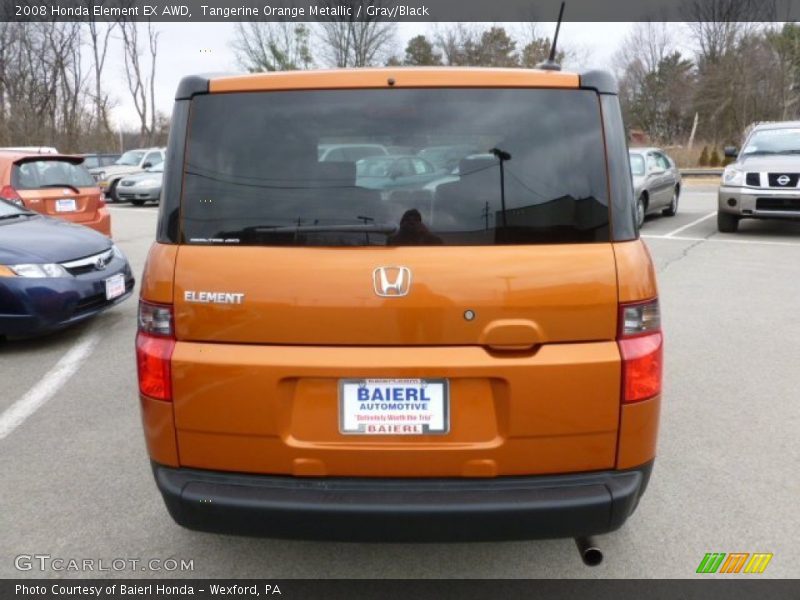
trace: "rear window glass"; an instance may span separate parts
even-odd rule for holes
[[[355,246],[360,245],[479,245],[592,242],[609,240],[606,168],[599,104],[596,92],[585,90],[453,89],[391,89],[240,93],[196,96],[192,102],[181,211],[184,242],[210,244]]]
[[[84,166],[63,160],[33,160],[15,164],[12,171],[12,186],[19,190],[26,190],[50,187],[68,186],[80,188],[85,187],[92,187],[96,185],[93,179]]]
[[[645,162],[644,157],[640,154],[635,154],[631,153],[630,158],[631,170],[633,175],[645,175]]]

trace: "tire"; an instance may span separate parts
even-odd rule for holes
[[[679,189],[677,185],[673,191],[672,198],[670,204],[667,208],[663,209],[662,213],[664,216],[671,217],[675,216],[677,214],[679,201]]]
[[[645,218],[646,213],[647,201],[644,195],[640,195],[636,203],[636,217],[637,227],[640,228],[643,226]]]
[[[117,187],[119,180],[115,180],[110,186],[108,192],[107,198],[113,203],[117,203],[120,201],[116,194],[117,190]]]
[[[144,205],[146,201],[142,200],[132,200],[130,201],[133,206],[140,207]]]
[[[735,233],[738,228],[740,217],[730,213],[722,212],[718,212],[717,217],[717,226],[719,232],[730,233]]]

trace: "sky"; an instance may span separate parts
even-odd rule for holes
[[[159,111],[170,114],[177,83],[186,75],[208,72],[239,72],[231,45],[235,30],[234,23],[196,23],[160,23],[154,24],[160,33],[156,77],[156,104]],[[567,22],[562,25],[559,44],[579,50],[581,65],[566,65],[570,68],[611,68],[614,54],[631,28],[632,23],[589,23]],[[127,129],[138,129],[138,119],[128,92],[120,46],[118,42],[109,51],[103,82],[109,90],[113,101],[112,124]],[[402,54],[408,39],[420,34],[430,34],[435,24],[429,23],[398,23],[398,54]],[[538,35],[552,37],[555,23],[537,23]],[[512,33],[520,24],[502,24]]]

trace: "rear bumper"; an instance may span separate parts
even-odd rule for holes
[[[150,201],[158,201],[160,197],[160,188],[144,188],[126,187],[118,186],[117,191],[117,196],[120,201],[131,201],[135,200]]]
[[[90,228],[110,238],[111,236],[111,216],[106,208],[97,209],[96,218],[91,221],[87,222],[81,224]]]
[[[284,538],[365,541],[471,541],[574,537],[606,533],[618,529],[633,512],[647,485],[652,467],[652,462],[635,469],[551,476],[507,477],[480,479],[430,479],[306,478],[252,475],[167,467],[152,463],[156,482],[171,515],[178,524],[193,530]]]
[[[65,219],[78,225],[82,225],[100,233],[110,238],[111,236],[111,219],[109,211],[105,207],[97,208],[95,215],[89,220],[79,221],[74,219]],[[53,215],[57,218],[64,218],[57,215]]]

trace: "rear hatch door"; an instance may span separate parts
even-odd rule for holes
[[[484,476],[585,471],[614,467],[619,416],[620,358],[616,343],[617,279],[609,228],[607,171],[598,95],[593,90],[521,89],[403,89],[320,90],[210,94],[193,97],[183,173],[174,292],[177,343],[173,357],[174,404],[181,463],[201,468],[302,475],[401,476]],[[433,385],[447,400],[437,405],[448,427],[405,435],[375,431],[373,435],[353,434],[347,390],[375,389],[371,380],[394,397],[399,385]],[[357,183],[358,162],[318,160],[322,147],[354,143],[403,148],[404,154],[387,160],[406,161],[426,148],[447,146],[457,158],[456,167],[410,189],[367,189]],[[375,398],[353,410],[392,410]]]
[[[58,157],[42,156],[27,158],[16,162],[12,168],[12,185],[22,199],[25,206],[40,213],[78,223],[90,222],[96,219],[102,194],[90,175],[80,163],[81,157]]]

